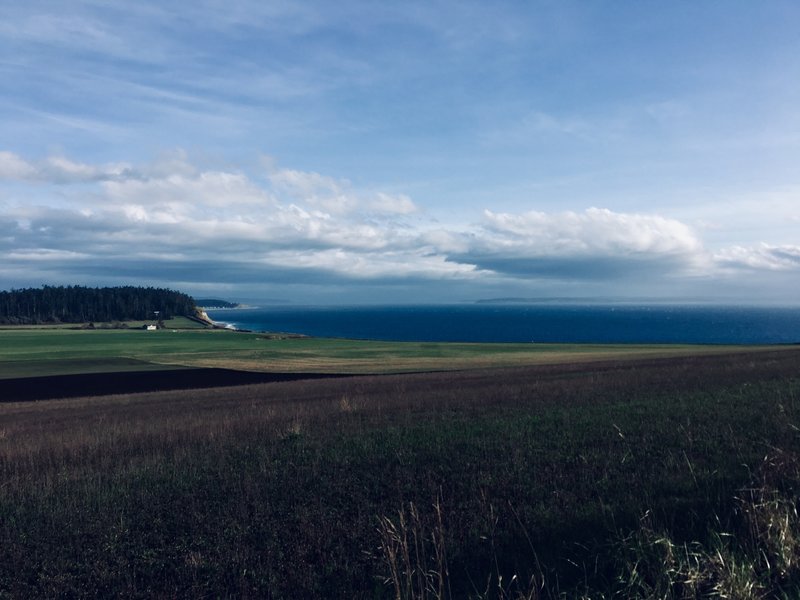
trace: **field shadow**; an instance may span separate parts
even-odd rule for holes
[[[149,392],[236,386],[242,385],[338,377],[343,377],[339,375],[308,373],[270,373],[248,372],[217,368],[188,369],[135,372],[90,373],[4,379],[0,381],[0,402],[11,402]]]

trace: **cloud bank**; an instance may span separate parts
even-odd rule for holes
[[[590,208],[582,212],[545,213],[533,211],[521,214],[495,213],[486,209],[480,229],[471,238],[466,251],[453,254],[452,259],[472,263],[482,268],[522,278],[532,278],[602,280],[625,279],[650,275],[657,277],[679,274],[689,275],[699,270],[706,261],[702,245],[690,228],[676,220],[650,215],[616,213],[606,209]]]
[[[618,212],[594,207],[581,211],[508,213],[486,210],[467,227],[441,226],[407,195],[359,188],[348,181],[317,173],[277,167],[269,160],[256,173],[228,168],[199,168],[181,152],[151,164],[83,164],[58,155],[32,161],[10,152],[0,152],[0,250],[4,257],[0,272],[6,287],[52,283],[112,283],[121,281],[180,286],[192,290],[224,289],[252,297],[269,288],[354,287],[363,291],[352,299],[370,301],[369,288],[394,290],[394,301],[447,300],[456,292],[477,297],[492,293],[547,295],[569,289],[583,295],[594,292],[612,296],[623,288],[644,295],[649,290],[689,290],[694,283],[732,282],[746,274],[776,275],[791,283],[800,275],[800,246],[739,246],[709,250],[695,231],[683,222],[662,215]]]

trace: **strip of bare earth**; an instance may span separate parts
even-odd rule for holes
[[[162,391],[228,387],[261,383],[333,377],[325,374],[281,373],[262,373],[213,368],[190,369],[185,367],[176,369],[134,372],[87,373],[6,379],[0,381],[0,402],[10,402],[141,393]]]

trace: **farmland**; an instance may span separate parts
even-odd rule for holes
[[[632,358],[680,356],[722,353],[758,349],[753,347],[655,345],[497,344],[389,342],[298,337],[202,329],[187,319],[167,322],[167,329],[151,332],[132,328],[120,329],[12,328],[0,329],[0,379],[72,373],[129,371],[184,367],[211,367],[263,372],[360,374],[443,370],[548,364]]]
[[[0,596],[259,597],[409,598],[414,597],[698,597],[714,593],[731,597],[796,597],[800,586],[800,527],[794,509],[800,488],[800,350],[621,348],[408,345],[305,339],[274,339],[222,331],[90,332],[78,343],[58,331],[36,332],[54,341],[45,349],[15,330],[15,352],[4,343],[4,362],[127,359],[197,366],[228,360],[282,370],[355,365],[354,370],[391,371],[405,355],[402,370],[447,363],[471,369],[278,382],[230,387],[1,404],[0,418]]]

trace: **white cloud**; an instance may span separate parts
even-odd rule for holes
[[[450,262],[443,256],[432,256],[416,251],[388,251],[377,255],[337,248],[311,252],[274,252],[262,262],[275,266],[322,270],[334,273],[346,278],[370,280],[375,278],[390,279],[418,278],[431,279],[472,278],[477,274],[474,266]]]
[[[427,247],[432,252],[440,252],[447,255],[452,254],[459,254],[466,253],[470,247],[470,242],[475,237],[461,232],[451,231],[440,228],[420,232],[419,240],[423,247]]]
[[[10,261],[33,262],[65,261],[90,258],[88,254],[63,250],[39,249],[35,249],[27,251],[11,252],[6,255],[6,260]]]
[[[777,246],[762,243],[760,246],[751,247],[736,246],[724,249],[716,254],[714,258],[723,268],[738,269],[776,271],[800,271],[800,246],[789,245]]]
[[[107,198],[113,202],[126,203],[137,203],[180,214],[184,214],[209,208],[236,208],[246,205],[272,204],[273,200],[270,194],[257,186],[243,173],[216,171],[206,171],[193,175],[171,174],[159,179],[108,181],[103,184]]]
[[[406,215],[416,212],[418,208],[410,198],[404,194],[392,195],[378,191],[366,204],[367,209],[379,213]]]
[[[51,156],[40,162],[29,162],[11,152],[0,152],[0,180],[32,181],[57,184],[66,183],[88,183],[112,180],[121,180],[142,177],[127,164],[123,163],[115,163],[98,166],[75,162],[63,156]]]
[[[87,182],[111,180],[123,180],[142,176],[133,171],[129,165],[122,163],[110,164],[99,166],[94,166],[75,162],[61,156],[49,157],[38,169],[38,177],[42,180],[54,182]]]
[[[269,180],[277,189],[287,192],[295,198],[327,212],[340,215],[361,211],[383,214],[407,215],[419,210],[412,200],[404,194],[394,195],[383,192],[356,191],[348,180],[343,179],[339,180],[313,172],[306,172],[289,169],[273,169],[269,173]]]
[[[573,212],[555,213],[531,212],[520,214],[496,213],[485,210],[484,228],[491,234],[490,244],[498,248],[516,249],[529,253],[550,255],[602,253],[618,255],[647,254],[692,254],[699,251],[702,245],[690,228],[681,222],[655,215],[616,213],[607,209],[591,208],[581,213]]]
[[[0,179],[13,180],[29,180],[34,178],[36,173],[36,169],[26,161],[11,152],[4,151],[0,153]]]
[[[447,247],[451,259],[521,280],[604,281],[653,279],[661,277],[691,276],[708,271],[712,266],[702,244],[689,227],[678,221],[660,216],[613,212],[606,209],[591,208],[581,212],[548,213],[533,211],[520,214],[485,212],[483,222],[476,229],[456,235],[448,232],[434,232],[426,235],[427,241]]]
[[[306,172],[289,169],[277,169],[269,173],[269,179],[274,186],[287,191],[293,195],[306,198],[329,194],[337,195],[342,193],[342,186],[350,186],[345,180],[340,183],[333,178],[321,175],[314,172]]]

